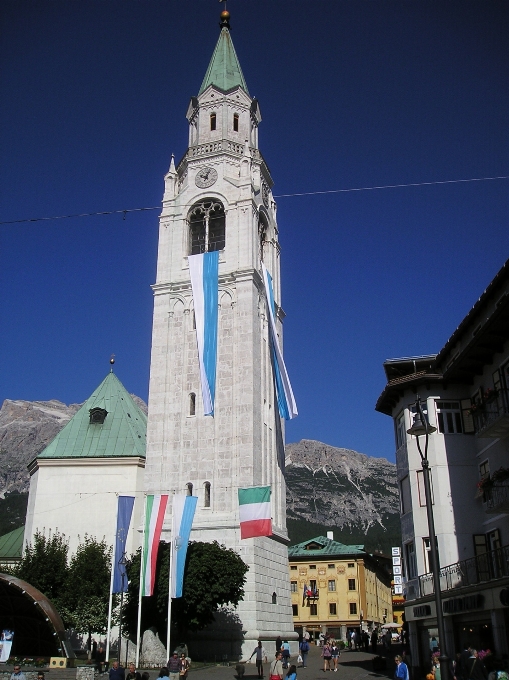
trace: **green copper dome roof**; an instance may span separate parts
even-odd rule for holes
[[[295,545],[288,548],[288,554],[290,558],[303,557],[314,558],[324,556],[331,557],[335,556],[348,555],[352,556],[357,555],[367,555],[363,545],[346,545],[323,536],[319,536]]]
[[[39,454],[38,458],[91,458],[114,457],[146,457],[146,430],[147,418],[114,374],[110,372],[81,408],[46,448]],[[95,408],[107,413],[104,418],[91,423],[91,412]]]
[[[249,95],[248,89],[231,38],[228,28],[223,27],[206,73],[200,89],[199,94],[206,90],[210,85],[216,86],[219,90],[228,91],[239,86]]]

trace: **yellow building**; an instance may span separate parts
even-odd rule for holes
[[[332,532],[328,532],[328,538],[320,536],[288,548],[294,625],[297,632],[309,631],[312,638],[318,638],[320,633],[327,633],[339,640],[345,640],[347,629],[371,630],[393,620],[390,560],[367,553],[362,545],[345,545],[333,540]]]

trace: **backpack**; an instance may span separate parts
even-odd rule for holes
[[[309,652],[309,643],[305,639],[301,644],[301,651],[306,653]]]

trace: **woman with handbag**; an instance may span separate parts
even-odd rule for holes
[[[269,680],[283,680],[283,674],[282,655],[281,651],[278,651],[275,656],[274,660],[271,664],[270,669]]]
[[[179,661],[179,675],[182,680],[187,677],[188,670],[190,665],[189,662],[184,653],[181,653],[181,655]]]

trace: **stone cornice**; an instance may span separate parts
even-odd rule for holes
[[[31,476],[39,469],[43,467],[60,467],[64,466],[71,467],[105,467],[109,466],[118,467],[125,466],[145,468],[145,459],[136,455],[131,457],[116,457],[94,458],[37,458],[30,462],[27,467]]]

